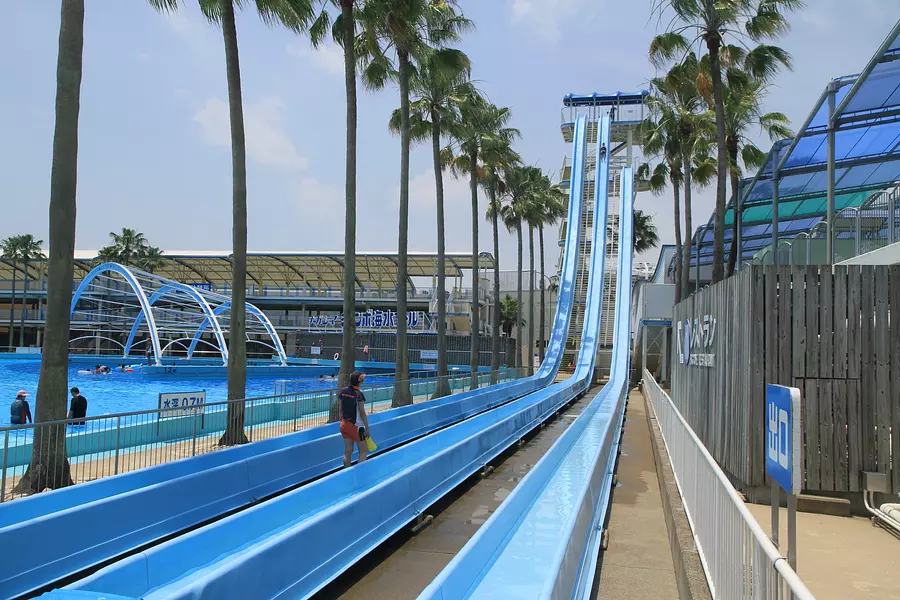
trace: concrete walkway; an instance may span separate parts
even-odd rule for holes
[[[622,451],[618,469],[619,484],[614,493],[609,524],[609,548],[601,557],[600,576],[593,598],[624,600],[670,600],[678,598],[678,592],[653,454],[644,398],[640,392],[634,391],[629,396]]]
[[[867,518],[830,516],[808,513],[797,513],[798,560],[798,574],[817,600],[900,600],[900,541],[885,530],[874,526]],[[771,507],[762,505],[746,504],[766,533],[771,531]],[[779,521],[783,543],[787,541],[787,509],[781,509]],[[781,552],[786,553],[787,547],[782,545]]]

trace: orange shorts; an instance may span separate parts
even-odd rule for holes
[[[340,424],[340,432],[343,438],[352,440],[356,442],[361,442],[366,440],[365,427],[358,427],[353,423],[347,420],[342,420]]]

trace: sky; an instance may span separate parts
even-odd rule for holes
[[[163,250],[228,250],[231,246],[231,161],[223,44],[220,32],[204,20],[195,2],[187,0],[176,15],[162,15],[140,0],[87,0],[80,122],[76,249],[89,251],[107,244],[109,232],[134,227]],[[344,131],[343,53],[332,44],[314,51],[305,37],[265,25],[247,8],[237,18],[248,156],[249,249],[343,251]],[[649,0],[460,0],[460,6],[477,27],[458,45],[470,56],[477,85],[495,104],[511,107],[513,125],[523,133],[516,147],[526,161],[556,175],[569,149],[559,133],[560,111],[564,94],[641,90],[655,74],[647,59],[647,48],[658,27]],[[0,237],[29,232],[48,242],[49,184],[60,2],[42,1],[0,3]],[[794,29],[778,42],[793,55],[794,71],[780,74],[766,101],[766,109],[782,111],[799,127],[830,78],[860,71],[897,20],[900,0],[807,0],[807,7],[789,17]],[[396,252],[399,197],[399,139],[389,133],[386,122],[399,101],[394,87],[375,93],[360,89],[358,144],[358,250]],[[434,187],[430,147],[417,146],[411,156],[410,251],[436,251]],[[467,182],[446,175],[447,251],[471,251],[471,211]],[[653,215],[663,243],[673,242],[671,194],[656,196],[640,193],[635,207]],[[707,221],[715,195],[707,189],[694,197],[694,225]],[[501,234],[500,268],[515,269],[515,237]],[[490,224],[483,217],[487,203],[482,197],[479,249],[491,252]],[[558,258],[556,227],[546,230],[548,269]],[[655,251],[637,259],[656,262]]]

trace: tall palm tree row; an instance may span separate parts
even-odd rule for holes
[[[724,234],[729,161],[727,144],[724,71],[723,63],[727,63],[727,55],[736,51],[749,40],[757,42],[767,39],[774,39],[790,30],[784,13],[803,7],[803,0],[654,0],[652,11],[660,16],[674,13],[671,28],[653,38],[650,50],[651,62],[659,66],[688,54],[697,42],[702,42],[706,49],[708,64],[710,104],[714,113],[714,142],[716,157],[716,178],[717,182],[712,281],[718,283],[724,276]],[[759,55],[766,60],[746,65],[756,77],[771,76],[777,69],[777,63],[788,64],[788,54],[775,46],[766,46],[767,50]],[[685,181],[691,174],[684,171]]]
[[[480,362],[480,329],[479,272],[480,256],[478,246],[478,226],[480,215],[478,204],[478,193],[483,165],[493,163],[506,157],[512,142],[520,133],[517,129],[508,127],[512,115],[508,108],[493,105],[480,93],[471,84],[459,105],[459,120],[452,128],[453,143],[447,153],[452,170],[459,175],[468,175],[471,195],[472,252],[471,346],[470,365],[472,375],[471,384],[473,390],[477,385],[477,374]]]
[[[368,64],[364,72],[364,80],[370,88],[381,89],[391,77],[399,81],[400,105],[396,123],[391,124],[401,138],[399,222],[397,292],[396,374],[392,406],[404,406],[412,403],[409,385],[409,358],[407,334],[407,280],[409,196],[409,166],[411,142],[411,87],[416,59],[445,58],[445,54],[432,52],[436,49],[459,40],[460,33],[471,26],[470,20],[457,14],[455,1],[435,3],[431,0],[369,0],[361,14],[361,21],[366,32],[362,37]],[[454,70],[456,61],[435,63],[437,69]],[[396,55],[396,70],[390,58],[391,48]]]

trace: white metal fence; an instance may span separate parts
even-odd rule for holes
[[[643,373],[643,389],[645,397],[652,406],[659,424],[671,462],[682,501],[689,520],[713,597],[728,600],[736,599],[773,600],[792,598],[799,600],[815,600],[813,596],[759,525],[725,475],[665,392],[646,369]]]

